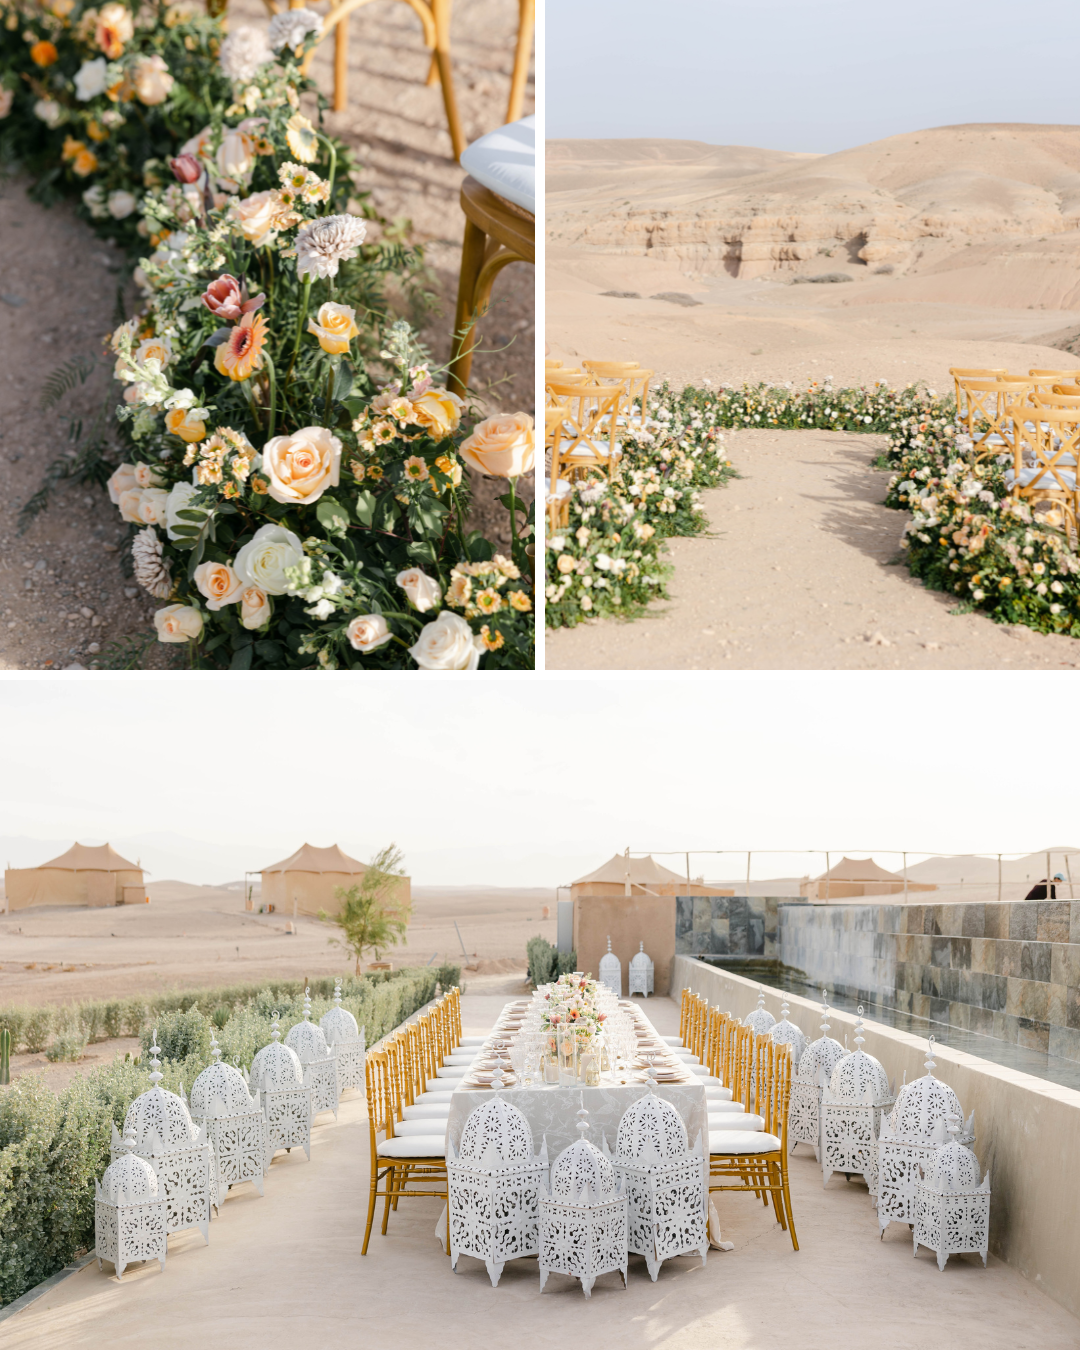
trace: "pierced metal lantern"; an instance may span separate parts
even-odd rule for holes
[[[291,1151],[292,1147],[301,1146],[310,1161],[310,1146],[313,1088],[305,1083],[303,1069],[295,1051],[281,1042],[278,1018],[275,1012],[272,1024],[272,1042],[257,1052],[252,1062],[248,1085],[259,1093],[268,1129],[267,1151],[269,1160],[281,1148]]]
[[[988,1169],[980,1184],[978,1160],[972,1151],[958,1141],[960,1118],[958,1114],[952,1114],[947,1126],[952,1141],[941,1143],[929,1160],[917,1184],[914,1219],[913,1254],[917,1256],[920,1244],[936,1251],[939,1270],[943,1271],[949,1255],[978,1253],[986,1266],[988,1247],[990,1195],[990,1174]],[[938,1133],[943,1138],[945,1129],[939,1122]]]
[[[622,987],[621,964],[619,958],[612,952],[610,935],[607,940],[607,951],[601,958],[599,964],[599,983],[611,989],[617,996],[621,996]]]
[[[846,1052],[843,1046],[829,1035],[827,991],[823,989],[821,1036],[806,1046],[793,1072],[789,1101],[788,1128],[792,1153],[799,1142],[811,1145],[819,1159],[820,1119],[820,1106],[824,1085],[829,1082],[833,1069]]]
[[[119,1280],[128,1264],[156,1259],[163,1272],[167,1254],[167,1204],[155,1171],[149,1162],[134,1152],[135,1136],[128,1135],[120,1142],[120,1154],[106,1169],[100,1183],[95,1177],[95,1247],[100,1271],[104,1259],[112,1261]]]
[[[641,941],[639,953],[632,957],[629,966],[629,996],[638,993],[645,997],[654,992],[654,962],[644,951],[644,945]]]
[[[248,1181],[252,1182],[260,1196],[264,1194],[264,1172],[269,1163],[267,1122],[257,1092],[252,1097],[244,1077],[238,1069],[222,1061],[220,1048],[212,1033],[211,1048],[215,1062],[200,1073],[193,1083],[189,1097],[189,1106],[193,1121],[204,1128],[215,1153],[217,1175],[218,1205],[224,1202],[229,1187]]]
[[[704,1266],[708,1250],[706,1168],[700,1135],[691,1151],[688,1145],[686,1128],[676,1109],[651,1091],[626,1109],[619,1123],[614,1168],[623,1179],[628,1203],[628,1251],[644,1256],[651,1278],[656,1281],[663,1260],[697,1250]]]
[[[764,1008],[765,995],[763,990],[759,992],[757,1008],[743,1019],[743,1024],[753,1029],[755,1035],[768,1034],[776,1024],[776,1018]]]
[[[365,1036],[366,1028],[359,1028],[353,1015],[341,1005],[341,980],[336,980],[335,985],[334,1006],[319,1020],[327,1045],[336,1053],[339,1095],[350,1089],[365,1090],[365,1062],[366,1049]]]
[[[792,1065],[797,1066],[807,1044],[807,1039],[800,1029],[788,1019],[789,1006],[786,999],[782,1003],[781,1020],[775,1023],[768,1033],[775,1044],[790,1046]]]
[[[324,1111],[333,1111],[336,1120],[340,1095],[337,1070],[337,1054],[328,1047],[321,1027],[310,1021],[311,1001],[309,989],[305,989],[303,1021],[293,1026],[287,1034],[285,1044],[295,1052],[303,1068],[305,1085],[312,1088],[312,1116]]]
[[[882,1113],[893,1105],[893,1096],[885,1070],[878,1060],[862,1051],[863,1007],[859,1005],[855,1037],[856,1051],[843,1056],[834,1067],[829,1083],[823,1089],[820,1111],[820,1132],[819,1155],[825,1185],[834,1171],[863,1175],[872,1198],[877,1195],[877,1144]]]
[[[194,1123],[183,1098],[160,1087],[161,1077],[155,1031],[150,1078],[154,1086],[131,1103],[125,1116],[123,1139],[113,1123],[111,1161],[115,1162],[128,1152],[123,1140],[131,1137],[133,1152],[147,1161],[154,1171],[166,1203],[166,1228],[169,1233],[197,1227],[207,1241],[212,1206],[217,1204],[216,1166],[213,1151],[204,1129]]]
[[[455,1273],[461,1253],[484,1261],[493,1287],[497,1286],[507,1260],[539,1254],[538,1206],[541,1181],[547,1170],[546,1143],[538,1156],[534,1156],[532,1131],[523,1113],[505,1101],[499,1093],[500,1079],[493,1098],[471,1111],[462,1130],[459,1150],[449,1140],[447,1150],[449,1232],[451,1263]]]
[[[539,1260],[541,1292],[551,1272],[580,1279],[585,1297],[590,1298],[592,1285],[600,1275],[618,1271],[626,1288],[628,1256],[628,1209],[622,1176],[617,1179],[605,1137],[602,1150],[588,1141],[588,1113],[581,1102],[578,1127],[580,1138],[560,1153],[551,1168],[550,1183],[541,1194],[539,1202]]]
[[[915,1215],[916,1195],[921,1170],[925,1170],[944,1137],[942,1132],[948,1119],[954,1115],[962,1119],[961,1106],[953,1090],[934,1076],[934,1036],[930,1036],[925,1076],[901,1087],[891,1112],[882,1117],[878,1142],[878,1220],[881,1233],[891,1221],[913,1223]],[[959,1144],[974,1145],[973,1112],[966,1129],[960,1133]]]

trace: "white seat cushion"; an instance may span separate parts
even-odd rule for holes
[[[419,1119],[408,1119],[395,1123],[395,1137],[431,1136],[439,1131],[441,1126],[444,1130],[449,1116],[444,1118],[434,1117],[426,1117]]]
[[[707,1106],[709,1115],[719,1114],[730,1115],[745,1115],[745,1108],[742,1103],[729,1100],[713,1099],[707,1099]]]
[[[571,488],[570,482],[564,479],[558,479],[556,485],[555,494],[556,498],[561,498],[569,495]],[[545,475],[544,482],[544,489],[545,499],[550,500],[552,494],[550,478]]]
[[[775,1136],[764,1131],[721,1129],[710,1132],[710,1154],[731,1155],[770,1152],[778,1152],[781,1147],[780,1140]]]
[[[676,1047],[682,1047],[682,1042],[681,1037],[677,1036],[664,1036],[660,1038],[668,1045]]]
[[[380,1158],[395,1159],[424,1158],[434,1158],[445,1159],[445,1134],[430,1134],[408,1135],[385,1140],[378,1144],[377,1153]]]
[[[567,451],[560,450],[560,458],[563,463],[577,463],[606,462],[611,458],[618,458],[622,452],[621,444],[617,442],[612,446],[608,440],[600,441],[580,439]]]
[[[463,1036],[461,1039],[461,1047],[481,1047],[487,1042],[488,1036]]]
[[[1076,487],[1075,470],[1064,467],[1062,462],[1054,466],[1058,474],[1044,466],[1027,467],[1021,470],[1019,481],[1021,487],[1027,487],[1037,478],[1036,489],[1043,489],[1051,491],[1074,491]],[[1005,479],[1007,486],[1012,487],[1015,480],[1015,472],[1011,469],[1006,472]]]
[[[480,137],[465,149],[460,160],[462,167],[480,184],[535,216],[535,120],[532,115]]]
[[[448,1098],[455,1089],[455,1084],[458,1080],[439,1078],[427,1081],[425,1088],[424,1096],[432,1095],[441,1097],[444,1096]]]
[[[457,1079],[466,1076],[470,1071],[470,1065],[444,1065],[436,1070],[437,1077],[441,1079]]]
[[[704,1089],[706,1097],[711,1102],[714,1100],[720,1100],[731,1101],[733,1096],[732,1089],[725,1087],[720,1087],[710,1084],[706,1084]]]
[[[763,1131],[765,1127],[764,1118],[756,1114],[738,1113],[726,1115],[709,1113],[709,1127],[710,1135],[719,1130],[730,1131],[736,1130],[751,1131]]]
[[[444,1120],[448,1118],[450,1107],[449,1097],[446,1102],[441,1104],[433,1103],[426,1103],[422,1098],[421,1102],[403,1107],[403,1113],[405,1120],[412,1120],[429,1119]]]

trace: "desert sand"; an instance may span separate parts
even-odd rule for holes
[[[839,386],[922,381],[943,394],[951,389],[950,366],[1076,369],[1080,314],[1080,127],[967,126],[912,133],[825,157],[661,141],[562,141],[549,145],[546,329],[550,355],[563,359],[635,359],[672,383],[825,382]],[[546,656],[550,668],[1051,668],[1080,662],[1073,640],[1000,629],[980,615],[952,615],[956,597],[930,594],[896,562],[905,515],[880,507],[888,476],[871,468],[885,441],[829,432],[742,432],[728,434],[728,454],[743,478],[704,498],[713,539],[673,540],[673,601],[634,625],[602,620],[547,635]],[[847,281],[797,284],[827,274]]]

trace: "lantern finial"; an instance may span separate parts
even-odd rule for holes
[[[271,1039],[276,1044],[280,1039],[279,1018],[280,1014],[275,1010],[272,1015]]]
[[[215,1063],[221,1060],[221,1050],[213,1030],[211,1032],[211,1053]]]
[[[931,1034],[928,1038],[928,1050],[927,1059],[923,1062],[929,1076],[933,1076],[933,1071],[935,1067],[934,1052],[934,1045],[935,1037]]]
[[[580,1108],[576,1114],[578,1119],[578,1123],[576,1127],[582,1140],[584,1141],[589,1130],[588,1119],[588,1110],[584,1107],[583,1092],[579,1094]]]
[[[857,1009],[857,1020],[855,1030],[855,1036],[856,1052],[861,1053],[862,1046],[864,1042],[864,1037],[862,1036],[863,1024],[862,1020],[864,1011],[863,1006],[859,1005]]]
[[[154,1042],[150,1049],[152,1054],[151,1065],[152,1070],[150,1078],[155,1087],[159,1084],[163,1077],[160,1071],[160,1062],[157,1057],[160,1053],[160,1048],[157,1044],[157,1030],[156,1027],[152,1038]]]

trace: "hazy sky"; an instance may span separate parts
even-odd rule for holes
[[[1077,66],[1080,7],[1072,0],[904,0],[816,0],[546,0],[546,133],[549,138],[661,137],[797,151],[831,152],[907,131],[967,122],[1075,123],[1078,119]]]
[[[566,883],[623,850],[719,849],[1018,853],[1076,843],[1074,766],[1069,755],[1034,754],[1022,727],[1032,688],[1031,676],[810,673],[696,678],[492,681],[226,679],[0,681],[0,836],[61,842],[159,838],[182,881],[221,882],[285,857],[303,843],[340,845],[363,860],[390,839],[402,846],[411,875],[421,884],[554,885]],[[822,871],[821,858],[762,856],[755,860],[755,877]],[[1046,707],[1071,698],[1071,676],[1046,673],[1038,681]],[[692,858],[694,874],[739,876],[745,863]]]

